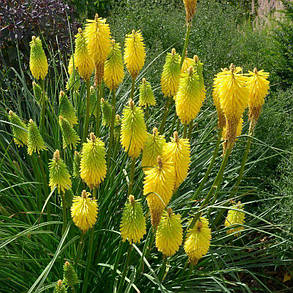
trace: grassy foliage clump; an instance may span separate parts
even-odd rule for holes
[[[260,139],[262,125],[256,122],[268,89],[267,75],[252,67],[266,64],[265,58],[254,62],[261,54],[261,48],[251,55],[241,47],[245,35],[232,20],[236,11],[211,1],[205,6],[200,4],[193,21],[193,10],[188,11],[190,16],[184,22],[183,5],[170,4],[170,14],[164,18],[154,6],[124,6],[128,13],[117,24],[114,15],[110,19],[111,37],[122,43],[121,47],[111,40],[107,20],[97,17],[88,21],[84,30],[80,29],[75,37],[75,49],[68,67],[68,57],[45,49],[44,53],[48,58],[48,73],[39,74],[43,66],[35,66],[33,71],[24,70],[23,59],[19,58],[19,69],[9,68],[1,73],[0,178],[0,291],[7,292],[143,292],[271,292],[290,289],[290,282],[283,282],[283,275],[290,272],[292,239],[291,230],[273,217],[270,201],[277,207],[281,196],[258,190],[257,182],[245,177],[253,167],[274,157],[268,152],[275,148]],[[169,66],[163,78],[166,86],[177,90],[160,92],[160,79],[167,52],[169,57],[176,56],[175,65]],[[150,85],[151,97],[157,102],[137,106],[143,84]],[[104,83],[103,78],[108,75],[104,63],[111,67],[113,81]],[[265,105],[261,119],[269,119],[270,109]],[[45,61],[42,50],[41,60],[31,55],[33,65]],[[16,80],[9,79],[9,72],[15,73]],[[286,192],[290,185],[282,178]],[[248,37],[253,45],[254,41],[249,29]],[[285,156],[289,153],[278,149],[278,153]],[[249,121],[245,111],[249,103]],[[214,88],[210,85],[216,72]],[[249,74],[243,74],[243,70],[254,70]],[[231,62],[236,62],[244,68],[234,66]],[[221,127],[216,121],[222,117]],[[258,86],[250,82],[255,78]],[[123,60],[120,50],[124,47]],[[165,80],[175,77],[170,83]],[[33,86],[28,81],[34,79]]]

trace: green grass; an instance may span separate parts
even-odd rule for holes
[[[292,226],[281,217],[280,202],[292,203],[290,191],[278,192],[261,188],[261,180],[252,171],[262,164],[268,164],[276,157],[283,157],[285,162],[291,152],[281,145],[276,146],[257,130],[245,172],[245,177],[236,195],[231,196],[233,186],[236,181],[246,140],[247,124],[245,124],[243,135],[239,139],[226,166],[222,187],[215,202],[211,202],[201,212],[209,218],[212,231],[212,243],[208,254],[200,260],[193,270],[186,266],[187,258],[182,247],[176,254],[167,260],[167,275],[161,280],[163,257],[154,246],[142,257],[144,248],[148,240],[146,236],[140,244],[135,245],[130,259],[130,265],[122,292],[207,292],[290,292],[292,284],[282,282],[284,272],[292,270]],[[62,209],[60,197],[56,191],[50,192],[47,185],[49,160],[57,148],[61,150],[61,135],[58,123],[58,97],[60,90],[64,90],[67,78],[65,56],[50,52],[50,73],[44,84],[52,107],[46,109],[46,131],[42,133],[49,150],[41,153],[39,160],[37,155],[29,156],[24,148],[18,148],[13,142],[7,115],[9,108],[27,121],[31,118],[39,122],[40,110],[32,94],[30,71],[23,71],[24,66],[20,59],[19,68],[1,71],[0,145],[0,292],[52,292],[56,281],[63,278],[63,264],[67,260],[75,264],[81,233],[70,220],[62,235]],[[119,228],[123,206],[127,198],[128,180],[131,162],[119,145],[117,155],[111,158],[105,181],[99,186],[97,198],[99,205],[98,219],[93,231],[93,254],[88,283],[88,292],[116,292],[122,277],[129,244],[121,242]],[[207,94],[207,101],[196,119],[191,142],[191,163],[189,176],[174,195],[169,205],[176,213],[185,214],[182,226],[187,227],[190,217],[197,213],[216,176],[222,160],[220,149],[210,176],[195,202],[190,200],[198,187],[209,165],[217,139],[216,123],[217,118],[210,94]],[[160,123],[165,101],[160,91],[159,80],[166,49],[174,44],[168,38],[165,44],[157,44],[154,35],[154,45],[149,51],[147,63],[138,79],[145,77],[153,82],[158,105],[151,110],[147,121],[148,132]],[[225,39],[219,40],[212,46],[214,38],[211,34],[205,44],[199,31],[212,17],[208,14],[203,18],[201,27],[194,24],[191,41],[190,52],[194,54],[193,47],[200,48],[201,40],[205,45],[198,55],[206,62],[205,73],[208,85],[214,73],[219,71],[222,63],[227,65],[235,59],[225,52]],[[231,200],[244,202],[246,217],[243,233],[238,238],[227,234],[223,225],[225,216]],[[79,124],[76,129],[81,137],[83,129],[86,91],[84,82],[77,97],[69,93],[79,118]],[[80,281],[77,292],[81,292],[87,260],[90,231],[84,237],[76,268]],[[142,193],[144,175],[137,161],[133,193],[143,204],[145,213],[148,217],[148,234],[152,234],[145,197]],[[117,113],[121,114],[130,92],[130,79],[128,75],[117,91]],[[179,48],[184,34],[183,26],[164,27],[164,18],[161,33],[175,38]],[[73,179],[72,193],[78,195],[88,187],[79,179]],[[167,119],[165,135],[170,137],[174,110],[173,108]],[[73,151],[61,152],[71,171]],[[102,127],[100,136],[107,146],[109,133],[108,127]],[[152,31],[146,31],[141,27],[148,45],[152,42]],[[173,12],[180,24],[184,23],[184,14],[178,10]],[[263,117],[267,117],[272,110],[265,107]],[[113,33],[115,37],[119,27],[113,23]],[[245,64],[251,68],[254,59],[250,59]],[[205,8],[201,7],[197,15],[204,15]],[[8,78],[10,71],[14,72],[16,79]],[[91,117],[90,126],[93,131],[95,120]],[[236,59],[238,65],[244,65],[241,60]],[[138,24],[145,23],[146,15]],[[245,40],[239,35],[239,44]],[[234,56],[246,50],[235,51]],[[46,179],[42,175],[42,167],[46,174]],[[129,31],[127,27],[120,36]],[[138,100],[136,89],[134,100]],[[219,21],[226,17],[219,15]],[[66,193],[69,201],[71,193]],[[222,29],[221,25],[214,36]],[[110,95],[106,89],[106,98]]]

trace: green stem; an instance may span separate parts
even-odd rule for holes
[[[122,290],[125,280],[126,275],[128,271],[130,259],[131,259],[131,255],[133,246],[131,245],[130,244],[127,254],[127,258],[124,268],[120,282],[118,288],[117,293],[123,292],[122,291]]]
[[[224,170],[227,164],[230,153],[231,153],[232,147],[229,147],[226,151],[226,152],[222,161],[222,163],[219,170],[217,175],[205,199],[199,209],[197,213],[194,217],[189,227],[193,227],[196,222],[200,216],[200,213],[202,209],[206,207],[206,206],[213,196],[216,198],[217,194],[218,191],[223,178]]]
[[[152,229],[149,229],[145,243],[143,249],[142,255],[140,260],[140,264],[138,270],[138,274],[142,272],[143,272],[144,268],[144,257],[145,257],[149,247],[149,243],[151,239],[152,235]]]
[[[167,257],[165,256],[163,256],[163,262],[160,269],[158,276],[159,280],[162,282],[164,280],[165,276],[166,269],[167,263]]]
[[[169,111],[170,106],[171,104],[172,98],[169,97],[169,99],[168,97],[165,105],[165,109],[162,120],[161,124],[159,128],[159,132],[162,133],[164,132],[164,129],[166,121]]]
[[[130,195],[132,193],[133,185],[135,170],[135,158],[131,158],[130,176],[129,182],[128,195]]]
[[[214,165],[216,159],[218,155],[220,145],[222,136],[222,132],[223,131],[219,130],[216,145],[210,163],[203,179],[202,179],[200,184],[197,189],[193,195],[191,199],[192,203],[195,200],[197,200],[199,195],[203,188],[207,180]],[[186,211],[185,214],[186,216]],[[183,216],[184,218],[184,213]]]
[[[97,85],[96,94],[97,101],[96,106],[96,123],[95,132],[96,136],[99,136],[100,131],[101,117],[101,99],[102,85],[100,84]]]
[[[110,155],[114,153],[111,148],[112,148],[114,139],[114,132],[115,120],[116,98],[116,94],[115,89],[113,89],[112,94],[112,113],[110,129],[109,147],[108,154],[108,165],[109,167],[110,159]]]
[[[182,56],[180,63],[180,68],[182,67],[184,60],[186,56],[186,51],[188,46],[190,33],[191,27],[191,22],[186,24],[187,27],[186,28],[185,40],[184,45],[181,56]]]
[[[243,155],[243,156],[239,173],[236,184],[235,185],[232,192],[232,196],[231,197],[237,193],[239,186],[243,177],[246,163],[248,158],[248,154],[249,154],[252,142],[253,132],[251,125],[248,133],[249,137],[248,137],[245,151]]]
[[[92,228],[90,232],[89,240],[89,244],[88,253],[86,264],[86,268],[84,276],[82,291],[82,293],[86,293],[87,291],[88,283],[89,273],[92,262],[93,248],[94,232],[94,228]]]
[[[82,253],[84,246],[84,239],[85,233],[83,232],[81,232],[81,234],[78,245],[77,249],[77,253],[75,259],[75,266],[79,265],[78,264],[79,259]]]
[[[132,82],[130,95],[130,99],[134,100],[133,99],[134,95],[135,84],[135,80],[137,79],[133,78],[132,77]]]
[[[184,127],[183,138],[186,138],[187,136],[187,130],[188,124],[184,124]]]
[[[193,120],[192,120],[189,125],[188,136],[189,142],[191,139],[193,127]]]
[[[89,123],[89,118],[90,102],[90,80],[87,80],[86,83],[87,98],[86,101],[86,112],[84,128],[83,139],[83,141],[85,141],[88,133]]]
[[[42,135],[44,134],[45,120],[45,110],[46,104],[45,95],[45,91],[44,93],[45,89],[44,80],[41,79],[40,84],[42,90],[41,99],[41,109],[40,126],[40,131]]]
[[[66,208],[65,196],[64,192],[61,192],[62,204],[63,221],[62,232],[62,236],[64,233],[65,229],[67,225],[67,221]]]
[[[175,108],[174,115],[172,123],[169,134],[169,137],[171,137],[173,133],[174,130],[172,129],[174,129],[177,117],[176,109]]]
[[[247,140],[246,148],[243,155],[240,169],[238,177],[236,182],[230,195],[230,199],[231,197],[232,199],[237,192],[241,181],[243,177],[244,172],[246,163],[248,158],[248,154],[249,154],[252,141],[253,133],[253,128],[251,123],[250,125],[248,136],[249,134],[249,136]],[[218,214],[215,220],[214,221],[214,225],[217,225],[221,219],[224,213],[225,213],[225,208],[218,213]]]

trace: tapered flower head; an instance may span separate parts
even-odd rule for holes
[[[182,235],[183,231],[181,223],[181,218],[180,214],[174,214],[170,208],[168,211],[163,213],[159,224],[156,233],[156,246],[160,252],[162,252],[164,256],[171,256],[175,254],[182,242]]]
[[[163,211],[169,202],[172,196],[175,183],[175,176],[174,163],[167,158],[163,155],[157,157],[157,165],[149,170],[145,171],[144,188],[143,194],[147,196],[147,202],[150,210],[151,216],[152,225],[157,228]]]
[[[176,131],[174,132],[174,136],[175,137],[171,138],[171,142],[167,143],[165,152],[167,156],[169,156],[170,160],[174,162],[175,173],[176,175],[175,185],[175,189],[177,189],[180,185],[186,178],[188,174],[188,171],[190,163],[190,143],[188,139],[179,138],[178,136],[178,132]]]
[[[33,89],[34,97],[37,103],[40,104],[40,103],[44,96],[44,92],[41,87],[40,85],[39,85],[34,81],[33,80],[32,85]],[[45,98],[47,98],[46,95]]]
[[[73,106],[69,100],[66,94],[62,91],[60,91],[59,100],[59,114],[64,118],[68,120],[68,121],[72,126],[78,123],[78,122],[74,107]]]
[[[87,19],[84,33],[88,46],[88,51],[93,60],[95,64],[103,64],[106,60],[111,49],[111,34],[109,24],[106,23],[106,19],[102,18],[99,18],[97,13],[94,20]]]
[[[69,90],[73,89],[74,91],[78,91],[80,86],[80,77],[76,68],[75,60],[74,59],[74,55],[71,55],[68,66],[68,70],[69,78],[66,85],[66,89]]]
[[[38,153],[42,150],[46,150],[47,148],[43,139],[41,135],[37,126],[32,119],[30,119],[28,125],[28,141],[27,139],[28,153],[30,156],[34,152]]]
[[[147,82],[145,78],[143,78],[139,88],[139,106],[154,106],[156,103],[153,91],[150,83],[148,82]]]
[[[59,118],[59,123],[61,130],[63,141],[63,148],[69,147],[70,149],[75,148],[76,148],[76,146],[80,140],[79,136],[78,135],[67,119],[60,115]]]
[[[135,243],[140,242],[146,232],[146,224],[141,203],[135,200],[133,195],[130,195],[128,201],[127,201],[123,210],[122,218],[120,226],[121,236],[123,241],[127,240],[131,243]]]
[[[141,108],[134,105],[134,101],[130,100],[127,106],[124,108],[123,113],[121,129],[121,133],[120,140],[122,145],[125,150],[130,156],[134,158],[138,157],[142,149],[147,138],[147,134],[146,125],[144,120],[144,116],[143,112]]]
[[[161,78],[161,88],[164,95],[164,96],[169,97],[174,97],[176,94],[178,89],[181,72],[180,67],[180,62],[181,58],[179,54],[177,54],[175,49],[173,47],[172,52],[167,54],[165,63],[163,67],[163,70]]]
[[[186,16],[186,23],[190,23],[192,20],[196,10],[197,0],[183,0],[185,6]]]
[[[244,210],[243,205],[240,201],[236,205],[232,206],[230,210],[228,212],[225,222],[225,227],[230,228],[227,230],[227,234],[232,234],[232,233],[236,236],[240,235],[240,232],[245,229],[244,228],[242,225],[244,224],[245,220],[245,213],[242,211]]]
[[[24,145],[27,145],[28,137],[28,129],[26,125],[21,119],[18,115],[11,111],[9,111],[9,120],[11,124],[12,133],[14,137],[13,138],[14,142],[20,147]]]
[[[67,261],[66,261],[63,267],[63,279],[64,283],[65,283],[72,288],[74,285],[78,284],[78,277],[76,272],[72,264],[71,264]]]
[[[236,67],[232,64],[229,70],[225,70],[217,74],[214,85],[216,94],[219,100],[220,106],[226,118],[227,136],[227,147],[231,146],[235,140],[237,128],[239,122],[248,103],[248,90],[246,86],[247,78],[241,72],[243,68]]]
[[[32,36],[32,40],[30,43],[30,69],[32,74],[35,79],[40,79],[44,80],[48,72],[48,65],[47,58],[43,49],[42,44],[42,43],[39,37]]]
[[[142,32],[133,30],[131,34],[126,35],[125,41],[125,45],[124,60],[126,67],[133,79],[135,79],[144,65],[146,55],[144,41],[141,33]]]
[[[81,28],[80,29],[79,27],[78,32],[75,36],[75,50],[74,57],[75,65],[77,69],[79,74],[83,79],[88,80],[89,80],[94,70],[95,65],[91,55],[89,53],[86,40],[83,32]]]
[[[73,72],[76,68],[75,64],[74,63],[74,55],[71,55],[69,60],[68,67],[68,74],[71,75],[73,74]]]
[[[97,187],[104,179],[106,175],[106,169],[107,171],[105,156],[106,150],[105,152],[105,147],[104,142],[97,138],[95,136],[92,132],[90,135],[90,139],[88,139],[86,143],[83,144],[81,155],[80,174],[81,178],[90,188]]]
[[[85,233],[86,231],[92,227],[93,227],[96,222],[97,215],[98,211],[98,205],[96,199],[90,197],[91,194],[83,190],[81,196],[74,196],[73,201],[71,208],[71,214],[74,224],[79,228]]]
[[[102,98],[101,101],[102,117],[102,122],[104,126],[110,126],[111,122],[112,114],[112,105],[107,101]]]
[[[146,141],[143,148],[142,160],[141,164],[144,172],[157,165],[157,157],[162,155],[163,153],[163,149],[166,143],[166,141],[163,135],[159,135],[158,129],[154,127],[152,135],[148,133],[148,135]]]
[[[196,117],[199,112],[202,105],[202,99],[201,86],[199,76],[194,70],[191,66],[186,73],[182,73],[182,75],[180,79],[178,91],[175,97],[176,112],[178,116],[183,124],[188,124]]]
[[[211,229],[209,228],[209,224],[207,219],[203,217],[200,217],[200,219],[196,221],[195,225],[188,230],[186,238],[184,245],[184,249],[189,258],[190,263],[195,264],[197,264],[198,260],[202,257],[207,254],[208,251],[210,246],[211,236]]]
[[[52,293],[67,293],[67,289],[65,285],[62,280],[58,280],[54,289],[54,292]]]
[[[122,82],[124,78],[124,68],[120,44],[115,42],[113,39],[112,42],[111,50],[107,59],[105,62],[104,69],[104,79],[105,83],[110,90],[116,89]]]
[[[258,119],[263,105],[265,97],[268,95],[269,87],[269,81],[267,80],[269,76],[269,73],[262,71],[264,70],[257,71],[256,67],[253,72],[249,71],[249,76],[247,82],[247,86],[249,93],[248,103],[249,105],[249,118],[250,120],[255,122],[255,124]]]
[[[188,70],[191,66],[193,68],[194,72],[196,72],[198,74],[201,92],[201,94],[202,102],[205,98],[205,90],[203,74],[203,63],[201,62],[200,61],[197,55],[193,55],[195,56],[192,58],[185,58],[185,59],[182,65],[181,72],[184,73],[188,72]]]
[[[60,155],[59,150],[56,150],[54,154],[52,159],[49,164],[49,185],[51,189],[57,188],[58,189],[58,193],[62,192],[62,193],[71,188],[71,182],[70,175],[68,171],[67,167],[63,160],[60,157]]]

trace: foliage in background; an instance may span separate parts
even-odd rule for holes
[[[281,77],[282,83],[283,88],[289,85],[289,86],[293,84],[293,3],[287,0],[283,0],[284,9],[282,14],[282,18],[277,23],[277,27],[274,31],[274,37],[277,44],[277,48],[279,52],[279,60],[277,70],[277,74]]]
[[[46,41],[48,46],[53,49],[60,49],[64,52],[70,48],[70,40],[68,32],[68,19],[70,24],[70,28],[74,33],[77,28],[77,23],[73,18],[73,9],[71,8],[61,0],[34,0],[30,1],[4,0],[0,2],[0,63],[12,66],[17,67],[17,54],[16,45],[18,45],[23,56],[28,56],[28,45],[33,35],[42,35],[46,36]]]

